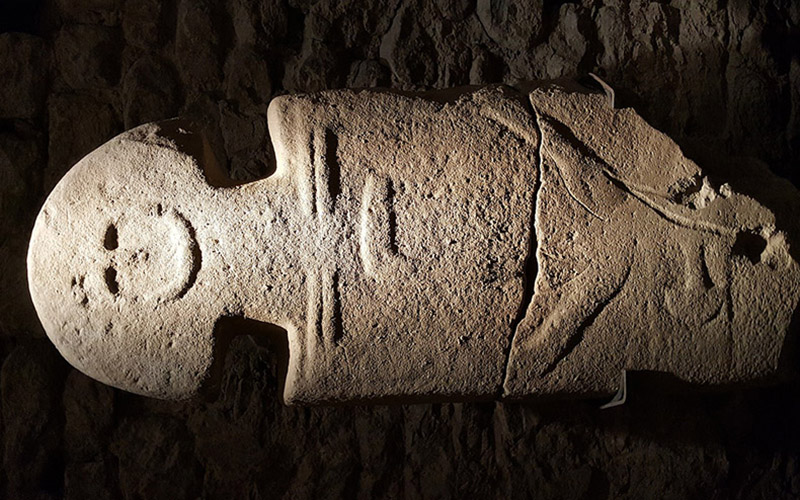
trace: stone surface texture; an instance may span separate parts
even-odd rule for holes
[[[343,90],[277,97],[269,106],[268,119],[277,168],[269,178],[236,186],[214,163],[204,137],[178,121],[143,125],[113,139],[85,157],[65,175],[45,202],[32,233],[27,271],[33,300],[48,336],[71,364],[101,382],[155,398],[184,399],[197,395],[224,354],[217,331],[226,319],[243,318],[283,329],[289,353],[283,400],[290,403],[319,403],[377,399],[526,397],[547,394],[609,394],[617,390],[622,370],[652,370],[703,385],[751,381],[776,375],[800,292],[800,268],[790,253],[791,234],[776,226],[775,215],[751,197],[735,193],[728,183],[715,188],[696,164],[684,156],[676,144],[629,109],[613,110],[610,94],[582,92],[577,84],[530,83],[527,94],[505,86],[405,95],[383,91]],[[785,195],[800,204],[800,194],[786,182]]]
[[[502,402],[332,407],[282,407],[276,351],[258,335],[233,338],[219,379],[217,399],[175,403],[154,400],[111,389],[75,373],[44,336],[27,291],[25,260],[33,222],[47,195],[73,164],[114,136],[145,122],[185,115],[201,125],[217,163],[236,179],[251,180],[271,172],[274,158],[264,118],[271,97],[334,88],[377,85],[412,90],[578,77],[594,71],[615,89],[617,108],[630,108],[671,139],[707,173],[717,191],[726,179],[734,192],[756,198],[776,216],[776,227],[786,228],[800,220],[797,207],[759,163],[731,161],[728,157],[753,156],[798,185],[800,153],[800,8],[790,0],[725,1],[511,1],[425,0],[348,1],[292,0],[202,2],[183,0],[49,0],[0,3],[0,26],[24,33],[0,33],[0,313],[1,497],[6,498],[428,498],[695,498],[788,499],[800,497],[800,386],[795,382],[701,394],[652,374],[629,373],[627,404],[608,411],[596,408],[607,400],[523,403]],[[502,29],[509,18],[513,24],[539,19],[540,25]],[[19,14],[6,14],[7,7],[19,5]]]

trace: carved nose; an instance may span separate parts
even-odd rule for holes
[[[104,246],[108,251],[115,250],[118,246],[118,232],[116,226],[113,224],[109,224],[106,230],[104,238]]]

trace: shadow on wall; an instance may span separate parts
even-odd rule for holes
[[[659,5],[651,24],[651,37],[642,38],[648,27],[618,26],[626,16],[637,15],[633,6],[627,11],[605,6],[590,18],[595,29],[585,29],[591,53],[565,77],[593,71],[615,88],[620,107],[632,107],[652,125],[669,135],[691,155],[695,143],[731,156],[751,156],[767,162],[775,173],[800,186],[800,94],[797,89],[800,65],[800,10],[778,2],[762,2],[758,5],[746,0],[731,0],[724,6],[711,7],[701,2],[673,2]]]
[[[35,33],[41,4],[41,0],[4,0],[0,5],[0,34],[10,32]]]

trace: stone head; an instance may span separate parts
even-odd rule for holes
[[[93,378],[133,392],[176,399],[194,393],[209,370],[213,343],[212,332],[217,313],[215,305],[198,282],[203,269],[202,254],[194,225],[199,205],[211,198],[213,189],[207,182],[196,159],[176,146],[176,141],[195,141],[195,134],[171,122],[160,125],[144,125],[116,137],[81,160],[61,180],[46,201],[36,221],[28,253],[29,284],[34,304],[50,339],[70,363]],[[188,307],[194,314],[184,314]]]

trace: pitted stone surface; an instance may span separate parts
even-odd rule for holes
[[[243,318],[283,328],[290,346],[283,399],[297,403],[389,398],[472,398],[613,392],[621,370],[660,370],[700,384],[732,383],[774,374],[797,300],[800,272],[773,214],[754,200],[711,183],[668,137],[653,129],[629,109],[613,110],[604,96],[545,83],[527,92],[499,87],[417,95],[345,90],[274,98],[267,121],[277,161],[277,172],[263,180],[233,187],[220,176],[199,136],[178,121],[141,126],[117,137],[79,162],[54,189],[38,217],[29,252],[29,278],[34,304],[51,339],[70,363],[100,381],[141,394],[178,399],[195,395],[211,375],[215,361],[215,329],[227,318]]]

